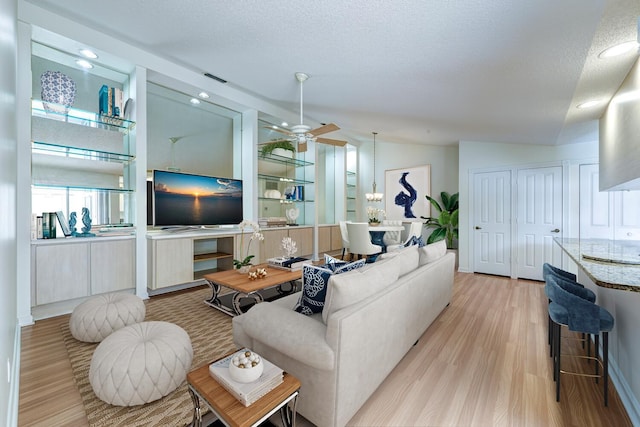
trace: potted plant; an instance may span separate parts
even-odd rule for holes
[[[261,149],[261,155],[264,157],[272,154],[277,155],[284,157],[292,158],[295,151],[295,147],[289,140],[285,139],[281,139],[277,140],[273,140],[263,145]]]
[[[433,198],[427,195],[425,196],[437,212],[439,214],[434,217],[427,217],[421,216],[422,219],[426,219],[425,227],[435,228],[427,240],[427,244],[433,243],[445,239],[448,249],[456,249],[458,234],[458,204],[459,192],[451,195],[447,192],[443,191],[441,195],[442,206]]]
[[[264,241],[264,236],[260,231],[258,223],[248,220],[243,220],[238,226],[241,232],[240,245],[237,252],[240,255],[238,259],[233,259],[233,265],[238,272],[244,274],[248,273],[251,267],[251,261],[254,256],[250,254],[250,250],[251,242],[255,239],[260,241]],[[251,236],[245,252],[244,240],[245,228],[248,228],[252,230]]]
[[[370,225],[374,226],[378,226],[385,214],[384,210],[370,206],[368,206],[367,209],[368,221]]]

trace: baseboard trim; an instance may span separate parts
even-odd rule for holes
[[[16,324],[14,338],[14,348],[12,368],[10,374],[10,383],[9,398],[6,425],[10,427],[16,427],[18,421],[19,399],[20,362],[21,346],[21,329],[16,320]]]
[[[611,380],[614,384],[617,392],[624,406],[633,426],[640,426],[640,405],[628,383],[620,371],[615,359],[610,357],[609,360],[609,375]],[[602,349],[600,349],[600,354],[602,354]]]

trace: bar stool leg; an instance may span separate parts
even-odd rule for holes
[[[604,331],[603,334],[603,370],[604,392],[604,407],[608,406],[608,332]]]
[[[561,333],[559,324],[555,324],[554,327],[556,330],[554,336],[555,340],[554,351],[555,355],[554,366],[554,371],[556,382],[556,401],[559,402],[560,400],[560,375],[561,353],[561,341],[560,337]]]
[[[594,339],[595,341],[594,357],[596,358],[595,367],[595,374],[596,376],[595,379],[597,385],[599,381],[599,364],[597,361],[599,350],[599,334],[597,334]]]

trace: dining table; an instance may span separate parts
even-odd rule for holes
[[[386,254],[386,245],[383,238],[385,233],[389,231],[398,231],[400,232],[404,230],[404,226],[398,225],[379,225],[375,226],[369,225],[369,231],[371,238],[371,242],[382,247],[382,252]]]

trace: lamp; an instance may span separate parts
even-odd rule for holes
[[[375,144],[377,132],[372,132],[373,136],[373,176],[372,193],[366,193],[365,195],[367,202],[378,202],[382,201],[383,197],[383,193],[379,193],[376,191],[375,172],[376,146],[376,142]]]

